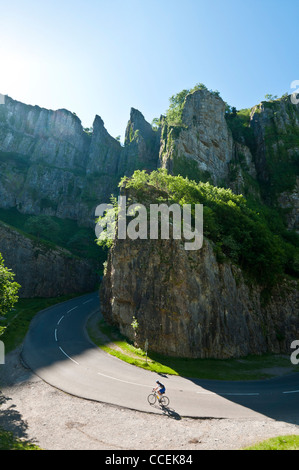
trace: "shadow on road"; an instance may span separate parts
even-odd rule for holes
[[[229,401],[275,420],[288,422],[292,424],[299,424],[299,373],[295,373],[270,379],[252,381],[225,381],[213,380],[187,379],[203,388],[205,393],[211,393],[219,396]],[[199,400],[201,395],[199,393]]]

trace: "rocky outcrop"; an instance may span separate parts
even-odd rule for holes
[[[160,131],[154,131],[152,127],[145,119],[141,112],[133,108],[131,108],[130,119],[127,126],[125,136],[125,144],[123,154],[123,156],[119,170],[121,174],[128,176],[138,169],[143,170],[152,171],[156,169],[158,165],[158,160],[160,140]]]
[[[298,296],[297,281],[288,281],[276,288],[268,299],[260,286],[247,284],[240,269],[229,263],[219,264],[214,253],[212,244],[205,239],[202,250],[190,252],[185,251],[183,244],[176,240],[117,240],[109,253],[106,273],[101,288],[102,313],[108,322],[117,325],[122,333],[142,347],[147,338],[150,350],[168,355],[195,358],[226,358],[265,353],[289,353],[291,341],[299,337]],[[133,317],[138,321],[137,337],[132,327]]]
[[[79,118],[70,112],[64,109],[56,111],[47,110],[36,106],[29,106],[6,97],[5,104],[1,106],[0,123],[0,151],[26,156],[31,163],[36,162],[41,162],[58,168],[71,170],[80,169],[84,171],[88,155],[89,141],[88,135],[84,132]]]
[[[121,158],[122,149],[120,143],[110,135],[106,129],[105,129],[103,120],[98,116],[96,116],[93,126],[93,131],[89,151],[89,157],[87,167],[87,174],[96,174],[109,176],[118,175],[119,171],[118,169]]]
[[[299,105],[292,104],[290,96],[286,96],[278,100],[267,102],[263,102],[253,108],[251,114],[250,125],[254,132],[256,143],[256,153],[255,160],[257,172],[257,178],[262,188],[263,197],[266,202],[271,205],[277,205],[283,209],[287,209],[286,214],[287,225],[289,229],[299,231],[298,218],[299,218],[298,183],[299,139]]]
[[[161,145],[160,150],[160,161],[161,167],[166,168],[173,174],[182,174],[189,169],[190,175],[199,180],[206,174],[215,185],[228,179],[229,163],[233,158],[233,140],[231,132],[228,127],[225,118],[225,103],[220,97],[206,90],[199,90],[187,95],[182,112],[182,126],[169,126],[165,120],[163,124]]]
[[[97,287],[98,283],[98,278],[93,263],[76,258],[67,251],[59,248],[52,247],[35,239],[27,237],[23,234],[5,224],[0,223],[0,237],[1,243],[0,250],[5,261],[5,265],[15,273],[15,281],[22,285],[19,294],[20,298],[30,298],[39,297],[44,298],[57,297],[72,294],[81,294],[94,291]]]
[[[293,190],[284,192],[279,194],[278,199],[278,203],[281,208],[285,210],[286,215],[287,227],[290,230],[295,230],[299,235],[299,178],[297,175],[295,186]]]
[[[157,167],[159,147],[159,132],[155,132],[139,111],[132,109],[126,137],[125,147],[109,135],[101,118],[96,115],[92,130],[84,130],[79,117],[66,110],[53,111],[34,106],[29,106],[6,97],[5,104],[0,106],[0,208],[17,208],[21,213],[38,215],[43,214],[76,220],[80,225],[93,226],[95,209],[99,204],[110,201],[111,194],[117,191],[118,183],[121,176],[130,175],[137,169],[153,170]]]

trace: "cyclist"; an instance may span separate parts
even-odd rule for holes
[[[163,394],[165,394],[166,388],[165,390],[165,386],[162,383],[157,380],[156,382],[157,386],[154,389],[154,390],[156,393],[157,391],[159,402]]]

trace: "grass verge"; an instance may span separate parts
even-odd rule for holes
[[[194,378],[218,380],[258,380],[270,378],[279,375],[294,372],[299,372],[299,366],[293,366],[288,356],[270,354],[258,356],[250,356],[238,359],[227,359],[223,360],[215,359],[190,359],[165,356],[151,352],[147,355],[142,349],[134,347],[129,341],[120,334],[117,328],[109,325],[101,318],[92,317],[88,325],[88,333],[92,341],[99,347],[106,352],[130,364],[161,374],[177,375],[185,377]]]
[[[288,435],[286,436],[280,436],[266,440],[244,449],[242,450],[299,450],[299,435]]]

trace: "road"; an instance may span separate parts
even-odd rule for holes
[[[49,384],[69,394],[83,398],[150,413],[164,413],[174,416],[200,418],[255,418],[266,416],[276,419],[294,422],[299,419],[299,373],[262,381],[233,382],[191,379],[168,375],[162,377],[155,373],[144,370],[128,364],[102,351],[91,342],[85,330],[88,317],[99,310],[99,302],[98,293],[83,296],[54,306],[38,314],[34,319],[24,342],[22,353],[22,360],[33,372]],[[151,407],[146,400],[158,378],[166,385],[170,406],[162,411],[157,405]]]

